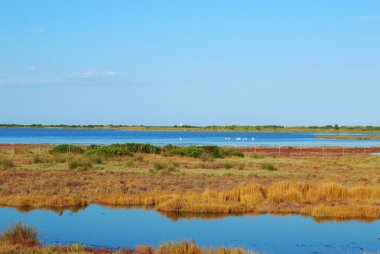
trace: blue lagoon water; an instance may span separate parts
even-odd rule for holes
[[[93,205],[78,212],[65,211],[61,214],[45,210],[36,210],[26,213],[20,212],[13,208],[0,208],[0,231],[4,230],[10,224],[21,221],[27,224],[37,227],[44,244],[70,244],[79,242],[88,246],[115,248],[122,247],[133,248],[140,244],[156,246],[163,242],[170,241],[195,240],[198,245],[208,247],[228,246],[233,247],[242,247],[262,253],[362,253],[366,251],[380,251],[380,220],[369,223],[354,221],[317,223],[311,217],[260,215],[232,216],[215,219],[184,219],[172,220],[152,210],[134,209],[117,209]]]
[[[201,132],[179,131],[138,131],[116,130],[100,130],[78,129],[56,129],[14,128],[0,128],[0,143],[35,143],[58,144],[66,143],[77,144],[99,144],[126,143],[130,142],[147,143],[158,145],[172,144],[179,145],[211,145],[234,146],[347,146],[354,147],[358,146],[363,147],[380,146],[380,140],[330,140],[316,139],[315,136],[322,135],[338,135],[336,134],[298,133],[278,132]],[[361,134],[351,134],[355,136]],[[340,135],[348,135],[346,134],[337,134]]]

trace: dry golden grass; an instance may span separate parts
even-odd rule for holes
[[[39,195],[31,194],[0,196],[0,205],[23,207],[58,207],[81,206],[93,203],[120,206],[141,206],[150,207],[165,212],[211,213],[298,213],[320,218],[356,218],[361,219],[380,218],[380,186],[362,186],[348,187],[335,183],[306,183],[278,182],[267,186],[256,184],[251,184],[237,187],[224,191],[216,191],[208,188],[202,192],[182,191],[175,191],[171,192],[159,190],[152,190],[136,193],[123,193],[114,191],[109,193],[90,193],[84,192],[80,195]]]

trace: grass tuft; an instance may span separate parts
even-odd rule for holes
[[[4,169],[4,170],[12,168],[15,166],[12,160],[6,159],[0,159],[0,169]]]
[[[81,158],[77,158],[79,159],[75,159],[69,162],[69,168],[72,169],[76,169],[87,170],[91,168],[92,168],[92,164],[90,160],[89,159]]]
[[[278,169],[274,166],[271,164],[267,163],[263,163],[262,165],[261,163],[261,169],[269,171],[277,171]]]
[[[39,243],[37,229],[33,227],[28,226],[20,222],[10,227],[5,231],[4,231],[1,237],[3,239],[8,242],[12,244],[18,244],[26,246],[35,246],[39,245]]]

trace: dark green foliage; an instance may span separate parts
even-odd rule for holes
[[[125,144],[113,144],[105,146],[97,146],[93,145],[88,148],[86,152],[88,154],[98,154],[110,156],[131,156],[135,153],[156,154],[162,153],[161,152],[162,148],[160,147],[149,144],[129,143]]]
[[[51,150],[51,153],[65,153],[69,152],[80,153],[86,152],[86,155],[93,156],[97,155],[102,156],[132,156],[136,153],[153,154],[164,154],[168,156],[181,156],[197,158],[202,158],[206,160],[217,158],[223,158],[226,156],[235,156],[244,157],[244,155],[241,151],[229,149],[225,150],[218,146],[184,146],[184,147],[169,145],[162,147],[149,144],[133,143],[127,143],[125,144],[113,144],[104,146],[94,145],[89,146],[85,151],[80,147],[71,145],[61,145],[57,146]]]
[[[232,156],[240,157],[244,157],[244,153],[242,152],[241,151],[228,149],[229,150],[223,150],[223,155],[227,157]]]
[[[216,146],[191,146],[181,147],[169,145],[168,145],[163,148],[165,154],[169,156],[177,155],[181,156],[199,158],[208,156],[214,158],[223,158],[223,151],[220,147]]]
[[[84,149],[78,146],[67,144],[60,144],[62,145],[57,145],[57,146],[50,150],[50,152],[54,154],[71,153],[75,153],[80,154],[84,152]]]

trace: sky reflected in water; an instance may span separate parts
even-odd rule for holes
[[[296,216],[292,215],[286,216],[263,215],[257,216],[229,216],[216,219],[182,218],[170,219],[153,210],[109,208],[96,205],[92,205],[76,212],[67,210],[60,214],[56,212],[45,210],[35,210],[25,213],[20,212],[13,208],[0,208],[0,230],[5,229],[8,225],[20,221],[37,227],[44,244],[67,244],[79,242],[89,246],[114,248],[121,247],[135,247],[140,244],[156,246],[165,241],[195,240],[200,246],[231,246],[242,247],[267,253],[361,253],[365,251],[380,251],[380,220],[369,223],[356,221],[338,222],[333,221],[318,223],[310,217]]]

